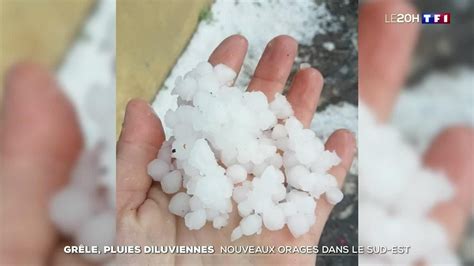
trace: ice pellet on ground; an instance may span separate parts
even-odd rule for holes
[[[322,142],[311,130],[307,129],[295,118],[293,110],[285,96],[277,93],[270,103],[262,92],[256,91],[248,92],[232,86],[236,73],[230,68],[224,65],[211,66],[207,61],[199,64],[192,71],[177,79],[172,93],[178,96],[178,108],[167,112],[164,120],[166,125],[174,133],[163,144],[155,160],[151,161],[148,166],[148,173],[154,181],[159,181],[164,192],[172,195],[169,205],[170,212],[178,216],[184,217],[186,227],[192,230],[199,230],[209,221],[216,230],[228,226],[230,214],[234,211],[238,213],[241,219],[238,226],[233,230],[230,237],[233,242],[243,236],[259,235],[264,228],[270,231],[282,230],[286,225],[295,238],[305,234],[316,221],[315,211],[320,195],[325,194],[329,203],[334,204],[342,200],[342,193],[338,187],[334,177],[327,172],[331,167],[340,163],[338,156],[333,152],[326,151]]]

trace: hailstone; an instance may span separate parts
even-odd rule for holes
[[[232,232],[230,237],[233,242],[242,237],[261,233],[264,228],[270,231],[282,230],[286,226],[295,238],[308,232],[316,220],[315,211],[317,202],[322,194],[326,194],[326,200],[333,205],[342,199],[342,193],[338,187],[334,177],[328,173],[330,168],[340,163],[340,159],[334,151],[326,151],[322,142],[311,130],[304,128],[302,124],[294,115],[293,109],[284,95],[277,93],[270,103],[262,92],[258,91],[247,92],[232,85],[237,74],[228,66],[220,64],[213,67],[207,61],[197,65],[192,71],[177,79],[175,87],[171,92],[178,97],[178,106],[176,110],[169,110],[164,117],[165,124],[174,133],[163,144],[155,159],[148,166],[148,173],[154,181],[160,182],[164,192],[172,195],[169,205],[169,212],[184,218],[186,227],[191,230],[199,230],[209,221],[215,229],[221,229],[229,224],[230,215],[234,210],[241,218],[239,224]]]

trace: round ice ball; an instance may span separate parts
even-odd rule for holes
[[[194,196],[189,199],[189,206],[191,211],[196,211],[196,210],[204,208],[204,204],[202,202],[197,196]]]
[[[168,163],[162,160],[158,159],[155,159],[149,163],[147,171],[154,181],[161,181],[162,177],[167,174],[170,170],[170,167]]]
[[[241,220],[240,225],[243,235],[249,236],[255,234],[261,229],[262,223],[262,218],[259,216],[261,215],[253,214],[246,217]]]
[[[283,228],[285,224],[285,217],[284,213],[282,209],[276,206],[275,207],[269,208],[263,213],[263,223],[268,230],[272,231],[279,230]]]
[[[334,205],[340,202],[343,198],[343,194],[339,188],[336,187],[332,187],[328,189],[325,194],[326,198],[329,203]]]
[[[161,186],[164,193],[171,194],[175,193],[181,188],[182,182],[182,176],[180,171],[178,170],[174,170],[163,177],[161,181]]]
[[[276,124],[278,125],[275,125],[272,131],[271,137],[274,139],[279,139],[283,138],[287,136],[287,134],[285,126],[281,124]]]
[[[226,171],[227,176],[231,179],[234,184],[242,182],[247,179],[247,172],[245,168],[240,165],[236,164],[227,168]]]
[[[221,85],[231,85],[236,76],[236,72],[232,69],[229,67],[223,64],[219,64],[214,67],[214,73],[216,76],[218,80]]]
[[[203,208],[199,210],[193,211],[186,214],[184,218],[185,218],[185,224],[188,229],[193,230],[197,230],[201,228],[205,225],[206,221],[206,212]]]
[[[221,229],[223,227],[227,225],[228,221],[228,215],[219,215],[213,219],[213,227],[217,229]]]
[[[296,238],[308,232],[310,227],[310,226],[307,220],[303,214],[297,214],[288,218],[288,227],[292,235]]]
[[[242,230],[240,226],[237,227],[232,231],[231,236],[231,241],[234,241],[242,237],[243,233],[242,234]]]
[[[170,200],[168,208],[170,212],[174,214],[179,216],[184,217],[186,213],[190,211],[190,199],[191,197],[187,194],[183,192],[178,192],[180,193],[175,194]]]

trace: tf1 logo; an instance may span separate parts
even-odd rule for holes
[[[428,13],[423,13],[422,16],[422,23],[425,24],[450,24],[450,17],[451,17],[450,13],[436,13],[432,14]]]
[[[423,13],[421,14],[385,14],[385,23],[413,23],[432,24],[450,24],[451,18],[451,13]]]

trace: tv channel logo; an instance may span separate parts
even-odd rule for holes
[[[424,24],[450,24],[451,17],[450,13],[423,13],[422,16],[423,17],[422,22]]]
[[[433,24],[450,24],[451,20],[451,13],[423,13],[421,14],[385,14],[385,23],[412,23]]]

